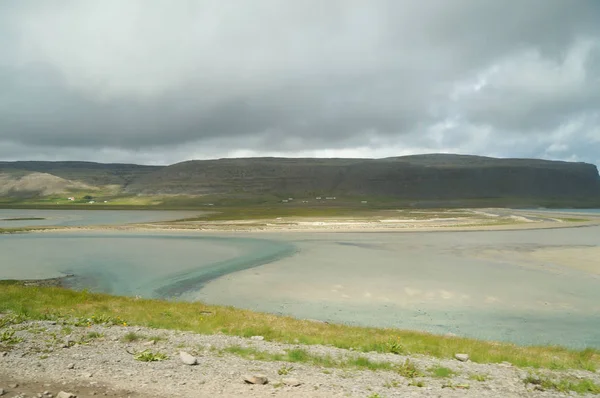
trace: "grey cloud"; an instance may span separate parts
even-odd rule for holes
[[[235,154],[339,154],[364,152],[367,156],[424,151],[455,151],[508,156],[536,156],[572,158],[596,162],[600,144],[593,117],[600,107],[600,4],[592,0],[573,2],[565,0],[445,1],[344,0],[287,2],[262,0],[234,4],[215,0],[181,1],[64,0],[52,2],[13,0],[0,3],[0,146],[1,158],[40,158],[39,151],[49,151],[59,158],[91,158],[107,161],[126,158],[147,162],[170,162],[193,157],[214,157]],[[569,145],[562,131],[575,120],[584,120],[568,133]]]

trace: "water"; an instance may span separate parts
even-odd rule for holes
[[[442,334],[449,333],[482,339],[512,341],[521,344],[557,344],[579,348],[600,346],[600,227],[518,231],[417,233],[362,233],[286,234],[279,238],[295,243],[299,250],[298,254],[264,266],[224,276],[209,283],[191,298],[214,303],[234,305],[250,309],[349,324],[423,330]],[[556,254],[565,250],[569,254],[565,259]]]
[[[144,297],[163,298],[177,297],[189,291],[197,291],[208,281],[229,273],[270,262],[293,253],[294,249],[292,244],[263,239],[243,238],[224,238],[210,236],[179,234],[88,232],[77,233],[27,234],[0,235],[0,279],[42,279],[73,275],[68,281],[74,288],[123,295],[139,295]]]
[[[0,279],[48,278],[72,273],[74,287],[119,294],[152,297],[174,297],[185,300],[195,300],[293,316],[359,325],[403,328],[527,344],[557,344],[579,348],[600,346],[600,227],[541,230],[474,232],[394,233],[321,233],[249,234],[91,232],[0,235]]]
[[[0,228],[12,228],[42,226],[75,226],[98,225],[116,225],[136,223],[142,223],[174,220],[191,217],[204,213],[200,211],[174,211],[130,210],[49,210],[24,209],[0,209]],[[17,220],[21,218],[41,218],[41,220]]]
[[[532,210],[545,212],[560,213],[568,213],[587,214],[592,214],[596,215],[600,214],[600,209],[532,209]]]

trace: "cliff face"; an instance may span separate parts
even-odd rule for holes
[[[297,197],[319,195],[379,196],[412,199],[528,198],[589,198],[600,199],[600,179],[596,166],[590,164],[524,159],[498,159],[472,156],[452,155],[422,155],[382,159],[288,159],[272,158],[230,159],[184,162],[149,173],[133,181],[126,189],[130,193],[155,194],[269,194],[293,195]]]
[[[436,154],[377,159],[313,159],[267,158],[228,159],[185,162],[166,167],[78,162],[0,162],[0,186],[0,196],[44,195],[48,190],[47,179],[55,176],[65,180],[68,184],[53,184],[52,193],[64,185],[69,189],[90,189],[111,187],[111,192],[141,195],[196,195],[209,194],[227,196],[248,197],[266,195],[278,197],[351,196],[396,198],[414,201],[443,201],[481,199],[504,199],[497,204],[509,203],[508,199],[528,199],[522,203],[544,205],[542,200],[557,200],[566,205],[584,205],[591,202],[593,206],[600,206],[600,178],[596,166],[590,164],[526,159],[499,159],[473,156]],[[35,173],[43,173],[47,177],[43,180],[29,178]]]

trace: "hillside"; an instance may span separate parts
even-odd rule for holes
[[[445,155],[421,155],[381,159],[295,159],[273,158],[229,159],[184,162],[160,169],[135,180],[126,188],[127,192],[149,194],[279,194],[283,196],[305,197],[338,195],[390,197],[408,199],[452,199],[520,197],[573,198],[595,197],[600,195],[600,180],[596,167],[590,164],[524,159],[499,159],[471,156]]]
[[[71,186],[79,184],[96,187],[112,186],[121,195],[153,196],[176,195],[204,195],[245,198],[267,196],[278,198],[312,198],[319,196],[382,198],[417,201],[440,201],[490,199],[502,201],[524,199],[527,204],[540,204],[550,200],[557,200],[563,205],[581,205],[587,203],[600,203],[600,179],[596,166],[591,164],[530,159],[502,159],[462,155],[431,154],[377,159],[333,159],[253,158],[188,161],[164,167],[76,162],[0,162],[0,175],[22,178],[30,173],[44,173],[68,180]],[[0,188],[4,196],[15,192]],[[39,187],[38,194],[43,195],[45,190]]]
[[[19,161],[15,162],[0,162],[0,174],[16,176],[21,176],[36,172],[50,174],[61,178],[67,180],[77,181],[85,184],[95,186],[116,185],[123,187],[127,185],[133,180],[153,171],[160,169],[160,166],[150,166],[130,164],[104,164],[100,163],[67,161],[61,162],[37,161]]]

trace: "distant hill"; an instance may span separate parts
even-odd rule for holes
[[[15,162],[0,162],[0,173],[9,173],[38,172],[51,174],[63,178],[71,180],[77,180],[88,184],[99,185],[109,185],[113,184],[122,185],[126,185],[135,179],[145,174],[161,169],[163,166],[152,166],[129,164],[106,164],[90,162],[62,161],[58,162],[42,161],[19,161]]]
[[[558,199],[564,202],[600,201],[600,178],[597,168],[593,164],[527,159],[502,159],[465,155],[431,154],[378,159],[250,158],[189,161],[163,167],[79,162],[0,162],[0,174],[21,175],[34,172],[50,174],[77,183],[96,186],[117,185],[121,193],[131,195],[233,195],[243,197],[265,195],[302,197],[323,196],[380,197],[414,200],[453,200],[489,198],[496,199],[527,199],[530,204],[534,198]]]

